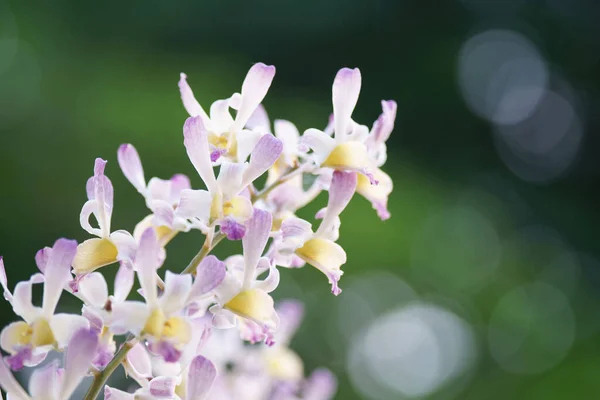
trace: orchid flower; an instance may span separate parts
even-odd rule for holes
[[[18,383],[5,363],[0,360],[0,385],[8,394],[8,399],[23,400],[64,400],[69,399],[87,373],[95,354],[98,341],[96,333],[87,329],[80,329],[75,332],[69,342],[64,361],[64,369],[59,368],[57,362],[53,362],[33,372],[29,381],[29,390],[27,391]]]
[[[313,128],[306,130],[302,138],[301,143],[313,150],[312,156],[316,166],[332,168],[336,170],[359,172],[371,178],[369,169],[371,165],[367,148],[364,142],[368,133],[368,128],[355,123],[351,118],[352,113],[357,103],[361,86],[361,75],[358,68],[353,69],[343,68],[337,74],[333,84],[332,93],[334,128],[334,138],[322,131]]]
[[[290,264],[294,255],[323,272],[327,277],[332,286],[332,293],[339,295],[341,291],[337,284],[343,273],[340,268],[346,261],[346,254],[342,247],[335,242],[338,236],[339,216],[348,204],[354,193],[357,182],[357,177],[355,173],[334,171],[329,191],[329,197],[327,207],[322,214],[323,218],[317,231],[313,233],[310,222],[294,217],[284,220],[281,227],[281,240],[278,246],[279,255],[287,256]],[[285,262],[279,262],[280,265],[285,266]]]
[[[175,209],[179,201],[179,197],[182,190],[191,188],[189,180],[185,175],[179,174],[174,175],[170,180],[165,180],[154,177],[146,184],[143,167],[138,152],[132,144],[124,144],[119,147],[118,154],[118,162],[124,175],[140,194],[145,198],[146,204],[153,214],[147,216],[137,225],[134,231],[134,236],[137,240],[148,227],[154,227],[159,241],[163,247],[179,232],[188,232],[191,226],[184,218],[178,217],[175,213]]]
[[[48,352],[53,349],[63,349],[75,331],[89,325],[87,319],[79,315],[69,314],[55,314],[55,310],[62,292],[71,279],[71,264],[76,252],[77,244],[74,240],[60,239],[55,242],[54,247],[45,249],[45,255],[44,262],[40,265],[43,270],[43,275],[38,273],[33,275],[29,280],[17,283],[13,293],[8,290],[6,275],[2,259],[0,259],[0,282],[4,290],[5,297],[11,305],[15,314],[23,318],[23,321],[14,322],[6,326],[0,335],[0,347],[11,355],[5,359],[13,370],[19,370],[24,366],[34,366],[44,360]],[[32,285],[44,282],[42,307],[37,307],[32,304]]]
[[[150,228],[143,233],[140,242],[134,265],[145,301],[126,301],[112,306],[112,319],[110,328],[116,333],[130,332],[147,340],[151,351],[162,356],[166,361],[171,362],[179,360],[183,347],[192,340],[192,328],[184,312],[186,302],[194,298],[195,293],[202,295],[216,287],[223,278],[223,273],[216,269],[210,274],[203,275],[192,284],[192,276],[188,274],[180,275],[167,271],[163,293],[158,297],[156,270],[159,268],[161,260],[160,253],[161,248],[157,240],[156,233]]]
[[[245,224],[252,216],[252,203],[244,191],[253,181],[267,171],[280,155],[282,150],[282,142],[269,134],[262,136],[252,151],[249,163],[240,163],[222,162],[218,178],[216,178],[209,157],[208,131],[200,117],[192,117],[187,119],[184,128],[184,142],[189,158],[205,184],[208,190],[182,190],[180,202],[177,208],[176,214],[184,218],[195,220],[198,224],[212,228],[218,224],[230,240],[239,240],[244,236],[246,229]]]
[[[103,266],[122,260],[131,259],[135,250],[135,240],[127,231],[119,230],[111,233],[111,219],[113,207],[113,187],[111,182],[103,173],[107,162],[97,157],[94,168],[94,176],[89,179],[86,186],[88,200],[82,208],[80,216],[80,223],[83,229],[98,238],[89,239],[78,245],[77,253],[73,262],[73,269],[77,275],[89,273]],[[97,229],[91,226],[88,218],[93,214],[98,224]]]
[[[217,304],[209,309],[214,315],[213,324],[218,328],[228,328],[240,324],[241,333],[243,338],[252,342],[264,341],[271,345],[273,333],[279,323],[279,319],[274,308],[274,302],[269,293],[275,289],[279,282],[279,274],[276,268],[270,264],[266,258],[260,259],[267,243],[272,224],[272,217],[267,211],[255,209],[252,217],[248,222],[248,231],[242,240],[243,250],[243,257],[234,257],[229,260],[228,267],[228,273],[224,281],[216,290]],[[258,275],[263,272],[259,269],[259,263],[266,263],[269,274],[263,281],[257,280]]]
[[[252,66],[248,72],[242,86],[241,93],[235,93],[230,99],[214,101],[210,109],[210,118],[195,98],[191,89],[187,82],[187,77],[183,72],[180,77],[179,86],[184,106],[191,117],[199,117],[208,131],[207,136],[209,147],[210,161],[215,162],[225,159],[234,162],[244,162],[264,132],[244,129],[253,114],[266,95],[275,74],[275,67],[266,65],[262,63],[257,63]],[[237,110],[235,118],[230,115],[229,107]]]
[[[121,262],[121,265],[115,277],[114,284],[114,295],[109,296],[108,289],[108,285],[103,275],[98,272],[93,272],[83,277],[78,284],[78,291],[72,293],[77,297],[83,301],[84,305],[82,315],[89,320],[90,326],[99,336],[99,345],[97,350],[97,354],[93,362],[94,367],[100,370],[104,368],[112,358],[116,350],[116,344],[114,340],[114,334],[109,328],[111,322],[112,314],[110,311],[114,305],[120,304],[126,300],[132,288],[134,281],[134,272],[132,266],[127,262]]]

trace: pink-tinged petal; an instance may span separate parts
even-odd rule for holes
[[[227,310],[223,309],[215,310],[211,309],[214,315],[212,320],[212,324],[215,328],[220,329],[229,329],[236,326],[236,316],[231,312]]]
[[[197,190],[186,189],[182,190],[178,205],[175,212],[177,216],[184,218],[197,218],[207,224],[209,220],[212,200],[212,196],[207,190]]]
[[[26,346],[23,346],[17,349],[17,351],[13,354],[4,358],[4,360],[12,371],[19,371],[27,365],[32,366],[31,360],[33,359],[32,349],[30,345]]]
[[[108,299],[108,285],[102,274],[97,272],[90,273],[81,279],[78,286],[79,288],[79,292],[88,304],[101,309],[106,303]]]
[[[104,174],[105,166],[107,162],[98,157],[95,162],[94,173],[94,199],[97,204],[95,215],[104,238],[110,234],[110,227],[113,204],[113,186],[109,179]]]
[[[118,150],[118,163],[124,175],[135,188],[140,193],[144,194],[146,189],[146,183],[144,175],[144,172],[140,158],[137,151],[133,145],[129,144],[122,144]]]
[[[187,274],[182,275],[173,273],[167,270],[165,280],[165,289],[159,300],[159,304],[161,308],[166,315],[170,315],[182,310],[189,295],[192,285],[192,279],[191,275]]]
[[[30,397],[17,381],[4,361],[0,360],[0,387],[6,392],[15,397],[19,400],[27,400],[31,399]]]
[[[82,316],[88,320],[89,324],[89,328],[93,330],[98,334],[100,334],[104,326],[103,318],[96,309],[88,306],[84,305],[82,309]]]
[[[175,389],[177,385],[176,377],[164,376],[153,378],[149,383],[149,390],[152,396],[156,397],[158,399],[172,399],[175,395]]]
[[[150,343],[149,350],[153,353],[162,357],[164,361],[170,363],[174,363],[179,361],[182,355],[181,350],[177,349],[172,343],[162,340],[161,341]]]
[[[267,113],[263,105],[259,104],[253,113],[248,120],[245,126],[247,129],[254,130],[261,130],[265,132],[270,132],[270,121]]]
[[[341,291],[338,285],[339,280],[344,272],[340,270],[341,266],[346,263],[347,257],[345,252],[341,246],[334,242],[325,238],[318,237],[314,237],[309,240],[300,248],[296,250],[296,254],[306,262],[318,269],[326,275],[332,287],[332,293],[336,295],[340,295]]]
[[[194,117],[199,116],[205,121],[209,120],[208,116],[201,106],[195,98],[193,93],[187,81],[187,77],[185,73],[180,73],[180,79],[178,84],[183,104],[186,110],[190,116]]]
[[[241,103],[235,119],[234,131],[240,131],[245,125],[258,106],[263,100],[267,93],[275,74],[275,67],[266,65],[262,63],[257,63],[251,67],[243,83],[241,93]]]
[[[361,74],[358,68],[352,69],[346,68],[342,68],[337,74],[334,81],[332,91],[332,98],[334,114],[335,128],[335,133],[336,141],[343,142],[348,131],[352,113],[357,103],[361,87]]]
[[[152,208],[153,201],[160,200],[170,204],[171,190],[171,181],[154,177],[150,179],[148,185],[147,204],[149,208]]]
[[[135,400],[135,395],[107,386],[105,386],[104,391],[104,400]]]
[[[183,130],[184,134],[184,143],[189,158],[195,168],[207,187],[209,191],[214,192],[217,188],[215,176],[210,158],[210,151],[208,143],[208,133],[202,119],[198,117],[190,117],[185,122]]]
[[[112,306],[112,312],[110,324],[111,331],[112,331],[116,334],[123,334],[130,332],[136,335],[139,335],[146,323],[150,315],[151,310],[146,303],[137,301],[123,301],[125,302],[114,304]]]
[[[47,318],[53,314],[61,294],[64,288],[71,279],[71,275],[70,271],[73,260],[77,251],[77,242],[73,240],[63,239],[58,239],[53,246],[50,256],[47,261],[45,269],[45,280],[43,298],[43,311]]]
[[[224,161],[221,165],[217,181],[224,195],[228,197],[234,197],[243,189],[243,180],[244,174],[247,168],[247,165],[243,163],[237,163],[226,161]]]
[[[243,180],[243,187],[247,186],[264,173],[272,166],[279,157],[283,149],[283,145],[281,141],[270,134],[266,134],[260,138],[251,155],[248,167],[244,173]]]
[[[114,295],[115,301],[120,302],[124,301],[128,296],[133,286],[134,282],[134,272],[132,267],[130,263],[126,261],[122,261],[118,270],[116,274],[114,286]]]
[[[247,223],[247,232],[242,241],[245,267],[244,272],[244,286],[247,288],[255,277],[255,273],[258,262],[266,246],[272,226],[272,216],[269,212],[255,208],[252,218]]]
[[[356,190],[357,184],[357,174],[354,172],[350,172],[334,171],[331,184],[329,190],[329,198],[326,212],[316,234],[318,235],[322,235],[329,231],[336,223],[337,218],[349,203]]]
[[[61,349],[67,346],[71,340],[74,333],[82,329],[89,329],[89,320],[83,316],[75,314],[58,313],[60,314],[53,315],[49,321],[50,327],[56,341],[57,348]]]
[[[18,282],[14,289],[12,302],[13,310],[16,314],[22,317],[26,322],[31,323],[39,316],[39,309],[32,304],[32,287],[33,283],[31,279],[30,280]]]
[[[50,247],[43,247],[45,248],[39,250],[36,254],[35,259],[36,264],[40,272],[44,273],[47,262],[50,256],[50,254],[52,250]]]
[[[387,208],[388,198],[393,189],[393,181],[387,174],[377,167],[373,172],[374,179],[378,181],[378,185],[372,185],[367,177],[363,175],[358,176],[357,192],[371,202],[372,206],[376,210],[378,215],[382,220],[386,220],[390,218],[390,214]]]
[[[259,289],[267,293],[274,291],[278,287],[280,280],[280,275],[275,265],[271,265],[269,268],[269,273],[265,279],[261,281],[256,281],[253,288]],[[260,260],[264,260],[264,258]]]
[[[201,400],[205,399],[208,395],[215,380],[217,372],[215,367],[211,361],[199,355],[192,360],[189,369],[188,374],[186,396],[188,399]]]
[[[294,300],[285,300],[280,302],[276,308],[277,313],[280,318],[280,323],[276,335],[278,343],[285,344],[289,343],[290,340],[300,325],[304,315],[304,307],[301,302]]]
[[[325,161],[336,146],[335,140],[325,133],[317,129],[311,128],[306,130],[301,138],[300,143],[301,146],[306,146],[313,150],[313,155],[317,164],[320,165]]]
[[[297,128],[292,122],[285,120],[275,120],[274,125],[275,136],[282,141],[283,145],[283,154],[287,157],[297,152],[298,145],[300,136],[299,132]],[[289,164],[292,160],[290,159],[285,160]]]
[[[29,382],[29,392],[34,399],[56,398],[58,396],[60,388],[62,374],[58,366],[57,360],[56,360],[34,371],[31,375]]]
[[[131,348],[126,357],[127,363],[127,369],[131,372],[128,372],[138,378],[150,379],[152,376],[152,362],[149,354],[144,345],[140,343],[138,343]]]
[[[175,212],[172,205],[164,201],[154,201],[152,205],[152,210],[154,214],[153,223],[156,226],[163,226],[167,227],[172,228],[174,223],[175,217]]]
[[[229,100],[218,100],[212,103],[210,110],[211,127],[213,131],[217,133],[228,132],[234,121],[229,111]]]
[[[332,400],[337,390],[337,386],[338,386],[336,377],[328,369],[316,369],[311,375],[306,382],[303,393],[303,399],[308,400]]]
[[[228,240],[234,241],[243,239],[246,233],[246,227],[242,224],[239,223],[232,218],[228,218],[221,221],[220,226],[220,231],[224,233]]]
[[[132,261],[135,257],[138,245],[135,239],[128,231],[122,230],[118,230],[111,233],[109,237],[110,241],[113,243],[117,250],[117,261]]]
[[[12,294],[8,288],[8,286],[7,277],[3,260],[3,257],[0,256],[0,284],[2,287],[3,291],[3,295],[6,300],[11,303],[13,298]]]
[[[291,217],[284,220],[281,225],[282,240],[277,249],[284,254],[288,254],[303,246],[304,244],[313,234],[310,223],[302,219],[295,217]]]
[[[96,214],[98,207],[98,203],[94,200],[88,200],[83,206],[80,213],[79,219],[81,227],[87,232],[92,235],[102,237],[103,233],[101,229],[92,227],[89,220],[91,215]]]
[[[226,274],[226,268],[225,263],[221,261],[214,255],[209,255],[202,260],[197,269],[196,275],[189,298],[196,298],[205,295],[217,287],[223,280]]]
[[[261,137],[266,134],[262,131],[256,130],[254,131],[248,130],[244,130],[237,134],[236,138],[237,142],[237,162],[245,162],[248,158],[256,146]]]
[[[381,102],[382,106],[382,113],[375,122],[371,131],[371,133],[373,136],[374,143],[378,144],[385,143],[389,137],[394,128],[397,110],[397,104],[394,100],[383,101]]]
[[[91,330],[85,329],[81,329],[75,333],[70,341],[65,354],[65,370],[63,378],[63,383],[60,398],[69,398],[88,371],[96,352],[99,343],[97,334]]]
[[[182,190],[191,189],[191,184],[189,179],[186,175],[182,174],[175,174],[170,178],[171,186],[171,191],[170,204],[177,204],[179,200],[180,194]]]
[[[157,298],[156,271],[160,265],[159,258],[161,249],[158,243],[154,229],[149,228],[142,234],[135,260],[134,267],[137,273],[141,288],[143,290],[146,301],[149,305],[155,305]]]

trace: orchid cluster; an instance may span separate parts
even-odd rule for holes
[[[192,189],[188,177],[178,174],[167,180],[152,178],[147,182],[138,152],[130,143],[119,147],[116,158],[125,177],[144,198],[149,213],[131,232],[111,229],[113,186],[105,173],[106,161],[98,158],[86,187],[87,199],[80,213],[81,226],[91,237],[81,243],[61,238],[35,255],[39,271],[10,290],[3,260],[0,256],[0,280],[5,298],[20,319],[1,329],[0,346],[6,354],[0,362],[0,386],[10,399],[62,400],[71,398],[87,375],[93,378],[84,399],[94,399],[103,391],[105,399],[215,399],[330,400],[336,391],[336,379],[325,368],[305,376],[301,359],[288,345],[302,318],[302,304],[287,299],[276,306],[271,294],[280,282],[279,268],[315,267],[326,276],[334,295],[340,294],[339,282],[347,254],[339,244],[340,216],[356,191],[368,200],[382,220],[389,218],[387,199],[392,190],[391,178],[380,169],[386,159],[386,142],[394,126],[396,102],[382,101],[382,113],[370,129],[351,119],[362,83],[359,69],[340,69],[332,85],[333,114],[324,130],[308,129],[302,135],[290,121],[276,120],[272,126],[261,104],[273,80],[276,68],[259,63],[251,67],[239,93],[213,103],[207,114],[194,97],[184,73],[178,83],[184,107],[190,115],[183,125],[184,146],[206,189]],[[178,234],[199,229],[206,238],[197,255],[180,272],[162,271],[169,244]],[[327,206],[317,213],[318,227],[295,214],[325,190],[328,194]],[[209,253],[224,240],[241,241],[242,253],[221,260]],[[107,378],[121,365],[133,386],[126,392],[106,385]],[[79,314],[56,312],[62,295],[76,297],[83,305]],[[10,372],[34,366],[27,390]],[[33,286],[43,287],[42,307],[33,304]],[[118,263],[114,281],[108,283],[101,271],[108,270]],[[64,351],[62,367],[57,357],[47,355]],[[140,290],[133,290],[137,280]]]

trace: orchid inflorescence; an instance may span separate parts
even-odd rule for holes
[[[125,177],[144,198],[150,214],[135,226],[133,233],[123,230],[112,231],[113,187],[105,172],[106,161],[98,158],[86,187],[88,200],[81,209],[80,224],[92,237],[79,244],[64,238],[37,252],[35,259],[39,272],[9,290],[4,263],[0,256],[0,281],[6,299],[20,319],[1,330],[0,346],[7,354],[0,363],[0,385],[10,399],[69,399],[86,376],[94,377],[84,399],[95,399],[102,390],[106,399],[237,399],[324,400],[332,398],[336,389],[335,377],[323,368],[305,378],[301,358],[287,346],[304,313],[299,302],[288,300],[275,305],[271,294],[280,282],[278,267],[297,268],[309,263],[326,275],[334,295],[340,294],[339,282],[347,255],[338,243],[340,215],[356,192],[368,199],[382,220],[389,218],[386,201],[392,189],[391,178],[380,169],[386,159],[386,142],[395,124],[396,102],[382,101],[383,111],[371,129],[351,119],[362,83],[359,69],[342,68],[337,74],[332,89],[333,114],[324,130],[307,129],[302,136],[291,122],[276,119],[273,129],[261,104],[273,80],[276,68],[259,63],[251,67],[238,94],[212,104],[208,115],[194,97],[184,73],[178,83],[185,108],[190,115],[183,126],[184,144],[190,160],[207,188],[203,190],[192,189],[188,177],[178,174],[167,180],[152,178],[147,182],[139,155],[133,145],[125,144],[118,149],[118,162]],[[166,258],[166,246],[177,234],[199,229],[206,237],[201,249],[180,274],[167,270],[162,278],[158,273]],[[297,211],[315,199],[321,191],[328,191],[328,205],[317,213],[318,227],[296,216]],[[120,364],[138,386],[131,394],[105,385],[107,380]],[[222,240],[241,241],[243,253],[220,260],[209,252]],[[63,290],[83,302],[81,314],[57,313],[56,309]],[[42,365],[32,372],[27,390],[18,383],[11,371]],[[107,282],[100,271],[113,263],[119,263],[110,295]],[[32,286],[43,285],[42,307],[32,305]],[[51,351],[65,352],[62,368],[57,359],[42,364]],[[129,299],[137,275],[142,300]],[[258,189],[257,179],[266,174],[263,190]],[[244,342],[265,344],[251,346]]]

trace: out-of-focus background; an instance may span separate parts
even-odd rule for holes
[[[141,155],[147,175],[167,178],[180,171],[189,175],[197,187],[200,181],[184,153],[181,129],[186,116],[176,87],[180,71],[186,72],[199,100],[206,106],[237,91],[250,64],[261,61],[278,67],[273,86],[264,103],[271,117],[293,120],[301,129],[324,126],[331,111],[331,84],[336,71],[343,66],[360,67],[364,85],[354,119],[369,126],[379,113],[381,98],[398,101],[397,125],[388,144],[389,159],[385,167],[396,185],[390,201],[391,220],[381,223],[367,202],[357,197],[344,214],[340,241],[349,253],[340,297],[331,296],[325,278],[314,269],[284,270],[278,297],[295,297],[307,303],[307,319],[291,345],[304,357],[307,372],[318,366],[330,367],[341,379],[337,399],[518,399],[537,400],[595,398],[600,394],[600,267],[598,194],[600,141],[600,3],[593,0],[444,0],[343,0],[288,2],[271,0],[179,3],[150,0],[143,2],[106,1],[102,2],[0,0],[0,253],[4,256],[10,287],[35,272],[34,252],[61,236],[83,240],[88,236],[79,226],[78,217],[95,157],[108,159],[107,173],[115,187],[114,228],[130,229],[147,213],[142,199],[121,175],[115,155],[120,143],[134,143]],[[203,239],[194,233],[178,237],[169,247],[169,267],[176,270],[188,262]],[[0,307],[1,326],[16,318],[4,302]],[[310,217],[327,201],[322,197],[301,216]],[[216,253],[222,256],[236,247],[224,247]]]

